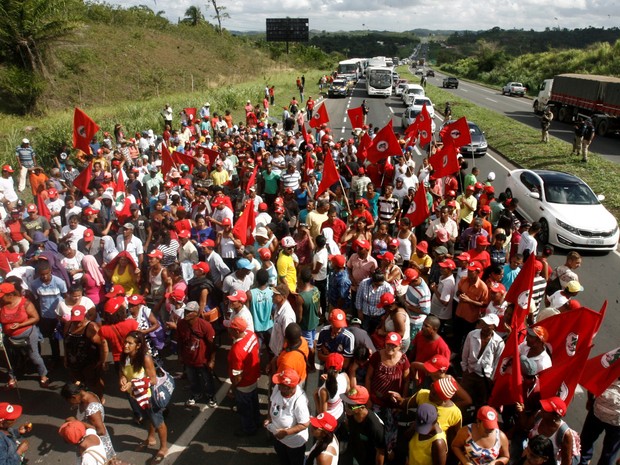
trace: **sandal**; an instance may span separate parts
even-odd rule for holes
[[[152,458],[150,462],[151,465],[158,464],[162,463],[164,460],[165,459],[165,455],[163,454],[158,452],[157,455]]]
[[[40,379],[40,386],[43,388],[48,388],[51,382],[51,380],[47,377]]]
[[[15,378],[11,378],[7,383],[6,385],[6,389],[9,390],[16,389],[17,387],[17,382]]]
[[[147,441],[143,441],[138,444],[138,445],[134,450],[134,451],[139,452],[143,451],[147,449],[156,445],[156,442],[151,443]]]

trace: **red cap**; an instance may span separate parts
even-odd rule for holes
[[[362,385],[358,384],[356,387],[352,388],[346,393],[340,396],[343,402],[350,405],[365,405],[368,401],[370,396],[368,390]]]
[[[365,239],[358,239],[354,241],[354,245],[355,245],[359,248],[370,250],[371,249],[371,245],[369,241]]]
[[[281,384],[290,387],[295,387],[299,384],[300,380],[300,376],[296,371],[291,368],[285,368],[282,372],[277,373],[272,376],[272,383],[279,385]]]
[[[331,325],[337,328],[342,328],[347,327],[346,313],[340,309],[333,309],[330,314],[329,319]]]
[[[232,319],[228,325],[229,328],[242,332],[246,331],[248,327],[248,323],[247,322],[244,318],[237,316]]]
[[[543,270],[543,263],[541,261],[537,260],[536,260],[534,265],[535,269],[535,271],[540,272]]]
[[[105,297],[109,299],[119,296],[123,296],[126,292],[123,286],[119,284],[114,284],[116,285],[113,285],[109,292],[105,294]]]
[[[481,246],[485,246],[490,245],[490,242],[489,242],[487,237],[483,235],[480,235],[476,237],[476,245]]]
[[[82,321],[85,319],[86,309],[83,305],[76,305],[72,307],[70,317],[70,321]]]
[[[86,207],[88,208],[84,209],[84,213],[87,215],[91,215],[98,214],[99,212],[99,210],[97,210],[91,207]]]
[[[119,309],[125,305],[125,298],[121,296],[116,297],[112,298],[105,303],[104,308],[104,312],[109,314],[113,314],[117,312]]]
[[[322,429],[328,432],[334,432],[338,425],[338,420],[332,415],[328,412],[324,412],[319,414],[315,417],[310,417],[310,422],[312,426],[318,429]]]
[[[473,262],[470,262],[467,268],[468,270],[473,271],[482,271],[482,266],[480,262],[476,261],[471,261]]]
[[[456,265],[454,261],[451,259],[446,259],[443,261],[438,263],[439,267],[444,268],[446,268],[452,270],[456,269]]]
[[[476,190],[477,189],[483,189],[485,185],[480,182],[476,182],[474,186]]]
[[[493,186],[491,185],[487,185],[484,187],[484,191],[487,193],[495,193],[495,190]]]
[[[497,282],[493,282],[489,287],[489,289],[491,292],[502,293],[502,294],[506,292],[506,290],[505,286],[501,283]]]
[[[222,226],[231,226],[232,224],[232,222],[230,218],[224,218],[221,222]]]
[[[162,258],[163,260],[163,253],[161,250],[155,249],[157,250],[153,250],[150,254],[149,252],[148,257],[157,258],[161,260]]]
[[[11,173],[15,171],[14,170],[10,165],[6,164],[2,166],[2,171],[6,171]]]
[[[388,244],[388,246],[394,247],[398,247],[400,243],[399,239],[395,238],[392,238]]]
[[[413,268],[409,268],[404,271],[404,278],[401,282],[402,285],[408,285],[413,281],[419,278],[420,275],[418,270]]]
[[[391,344],[396,346],[400,346],[402,341],[402,337],[398,333],[394,332],[391,332],[386,335],[385,340],[385,344]]]
[[[10,294],[16,291],[15,287],[12,283],[8,282],[7,282],[0,284],[0,297],[2,297],[5,295]]]
[[[491,211],[491,209],[489,205],[484,205],[480,208],[480,212],[486,214],[490,213]]]
[[[174,300],[178,302],[182,302],[184,301],[186,297],[186,292],[182,289],[179,288],[175,289],[171,292],[165,294],[165,298]]]
[[[472,185],[470,185],[466,187],[466,191],[474,192],[475,191],[475,187]]]
[[[231,295],[227,296],[228,299],[233,302],[238,302],[236,301],[243,303],[247,302],[247,295],[245,291],[241,290],[235,290]]]
[[[94,233],[92,229],[89,228],[85,230],[83,234],[83,238],[85,242],[92,242],[94,239]]]
[[[177,234],[179,238],[190,238],[191,236],[191,232],[188,230],[182,230]]]
[[[129,304],[132,305],[141,305],[146,303],[145,299],[142,295],[136,294],[134,294],[127,298]]]
[[[563,417],[566,413],[567,409],[566,403],[562,399],[558,397],[551,397],[551,398],[540,400],[541,407],[544,411],[549,412],[553,412]]]
[[[48,197],[53,198],[54,198],[58,197],[58,193],[57,189],[53,188],[51,188],[47,190]]]
[[[29,213],[34,213],[38,211],[37,206],[34,204],[28,204],[27,207],[26,211]]]
[[[458,389],[458,385],[455,379],[451,376],[447,376],[447,377],[439,379],[432,383],[431,387],[435,394],[442,400],[448,400],[452,398]]]
[[[544,343],[546,343],[547,342],[549,337],[547,329],[541,326],[536,325],[527,329],[527,333],[532,336],[537,337]]]
[[[362,198],[363,199],[358,199],[356,202],[357,205],[363,205],[367,208],[369,208],[369,204],[367,200]]]
[[[422,241],[417,244],[416,249],[426,254],[427,252],[428,254],[428,244],[426,241]]]
[[[394,256],[393,253],[389,252],[385,252],[383,255],[379,255],[378,254],[377,259],[382,260],[392,261],[394,260]]]
[[[339,371],[342,370],[344,363],[344,358],[342,354],[335,352],[330,354],[326,357],[325,364],[325,369],[334,368]]]
[[[478,411],[477,415],[477,419],[481,421],[484,428],[489,429],[498,429],[498,415],[495,409],[489,406],[482,406]]]
[[[330,255],[329,258],[333,265],[338,266],[336,267],[341,268],[345,267],[346,259],[344,255]]]
[[[270,260],[272,255],[270,249],[266,248],[260,248],[258,251],[260,259],[263,260]]]
[[[224,198],[220,196],[217,196],[212,202],[212,206],[215,207],[220,206],[218,205],[223,205],[225,202]]]
[[[438,371],[443,371],[443,372],[447,371],[450,365],[449,359],[441,354],[437,354],[428,360],[424,363],[424,367],[428,373],[434,373]]]
[[[265,202],[261,202],[258,207],[259,212],[263,212],[268,210],[268,206]]]
[[[275,208],[275,213],[278,214],[284,214],[285,210],[284,207],[280,206],[279,206]]]
[[[200,244],[203,247],[215,248],[215,242],[211,239],[207,239]]]
[[[80,421],[76,420],[72,420],[64,423],[60,428],[58,432],[61,437],[67,442],[71,444],[79,444],[82,440],[86,434],[86,429],[85,425]]]
[[[21,416],[23,408],[20,405],[12,404],[3,401],[0,405],[0,420],[15,420]]]
[[[456,255],[456,259],[459,260],[469,262],[471,258],[471,256],[466,252],[464,252],[457,256]]]
[[[391,305],[395,302],[395,298],[393,294],[388,292],[385,293],[380,296],[380,301],[377,305],[377,308],[383,308],[387,305]]]
[[[453,190],[449,190],[444,194],[447,196],[456,197],[456,192]]]

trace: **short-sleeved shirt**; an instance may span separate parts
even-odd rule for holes
[[[290,291],[292,292],[296,292],[297,284],[297,272],[294,261],[292,256],[281,252],[278,258],[276,265],[279,277],[285,279]]]
[[[64,280],[52,274],[51,280],[48,284],[44,283],[39,278],[34,281],[31,286],[32,291],[38,299],[41,316],[43,318],[52,319],[56,319],[56,309],[62,298],[62,295],[67,293],[67,286]]]
[[[246,332],[244,336],[232,343],[231,349],[228,355],[228,367],[230,377],[242,375],[237,387],[241,392],[247,392],[254,389],[260,376],[259,343],[258,339],[254,333],[250,332]]]
[[[473,300],[478,302],[482,302],[484,306],[480,307],[467,303],[463,301],[459,301],[457,308],[456,315],[471,323],[478,321],[481,313],[488,302],[488,289],[486,285],[479,277],[474,284],[471,284],[468,277],[464,277],[459,281],[457,293],[463,293]]]
[[[284,399],[281,394],[278,386],[274,387],[270,400],[270,416],[273,427],[277,429],[289,428],[301,423],[308,423],[310,419],[308,400],[302,388],[298,385],[295,392],[292,397]],[[280,441],[286,446],[290,448],[297,448],[305,445],[309,437],[309,432],[307,427],[301,431],[297,433],[283,437]]]
[[[350,442],[349,446],[352,451],[356,461],[360,465],[374,465],[376,462],[376,457],[377,449],[386,450],[385,426],[383,422],[374,411],[369,411],[367,416],[363,422],[359,423],[356,421],[349,421],[349,434]]]
[[[440,298],[434,293],[431,300],[431,313],[439,318],[443,320],[449,320],[452,316],[452,302],[456,285],[454,276],[451,275],[446,278],[440,278],[437,288]],[[447,304],[444,305],[442,302],[447,300]]]
[[[420,389],[416,395],[416,404],[419,406],[426,403],[433,404],[437,408],[438,414],[438,418],[437,420],[442,431],[447,432],[448,429],[455,426],[460,429],[462,420],[462,415],[460,410],[454,403],[450,406],[444,407],[446,406],[436,405],[429,401],[430,394],[430,390],[426,389]]]
[[[127,334],[138,329],[138,324],[137,320],[132,319],[128,319],[113,325],[103,325],[99,330],[99,335],[107,340],[109,346],[113,356],[113,360],[116,362],[120,360],[120,356],[123,350],[124,341]]]
[[[179,358],[183,364],[195,367],[200,367],[205,365],[211,355],[209,352],[209,346],[207,342],[212,343],[215,337],[215,332],[212,325],[207,321],[199,318],[195,318],[193,325],[184,319],[178,321],[177,330],[177,339],[179,347]]]
[[[351,283],[353,288],[356,289],[359,284],[365,279],[369,277],[378,267],[377,261],[372,256],[368,255],[366,259],[361,259],[357,253],[355,253],[348,259],[347,266],[351,271]]]
[[[278,183],[280,176],[273,171],[269,174],[266,170],[262,172],[262,177],[264,181],[264,193],[266,194],[275,195],[278,191]]]
[[[250,310],[254,323],[255,331],[259,332],[266,331],[273,327],[273,321],[271,318],[271,314],[273,306],[273,292],[268,286],[265,290],[256,288],[250,290],[251,299],[250,304]]]
[[[353,355],[353,350],[355,346],[355,339],[352,333],[348,329],[344,328],[334,337],[332,339],[331,326],[329,325],[322,329],[319,333],[317,344],[317,351],[325,346],[330,353],[340,353],[346,358],[351,358]]]
[[[300,346],[294,349],[289,349],[286,342],[283,349],[280,353],[277,360],[277,372],[281,372],[286,368],[290,368],[296,371],[299,375],[301,380],[304,381],[307,377],[307,366],[309,354],[309,350],[308,343],[305,338],[302,337]]]

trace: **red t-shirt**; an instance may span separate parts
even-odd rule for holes
[[[489,251],[485,250],[477,253],[476,249],[471,249],[467,251],[470,257],[470,261],[476,261],[480,262],[483,268],[489,267],[491,263]]]
[[[331,228],[333,231],[333,238],[335,242],[339,244],[342,236],[345,232],[348,226],[340,218],[336,218],[331,225],[329,220],[324,222],[321,227],[321,231],[326,228]]]
[[[422,333],[418,332],[414,338],[411,345],[412,349],[415,350],[415,357],[414,361],[423,363],[429,360],[434,356],[439,354],[444,356],[450,360],[451,352],[447,344],[440,335],[435,341],[430,341],[424,337]]]
[[[215,332],[212,326],[207,320],[196,318],[192,327],[186,320],[179,320],[177,327],[177,338],[179,349],[179,358],[184,364],[195,367],[205,366],[210,356],[208,342],[213,342],[215,336]]]
[[[250,386],[258,381],[260,374],[259,347],[259,342],[254,332],[247,331],[243,338],[233,342],[228,358],[229,376],[231,377],[241,375],[241,379],[237,387],[243,387]]]
[[[125,339],[127,334],[138,329],[138,324],[137,320],[132,319],[128,319],[113,325],[102,325],[99,331],[99,335],[108,341],[109,348],[115,362],[120,361],[120,357],[122,352]]]

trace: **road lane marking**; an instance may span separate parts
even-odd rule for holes
[[[485,99],[491,101],[495,103],[497,103],[497,100],[492,99],[488,97],[485,97]]]
[[[392,114],[394,114],[394,111],[392,107],[390,106],[388,107]]]
[[[461,89],[461,91],[466,93],[469,92],[469,91],[465,89]]]

